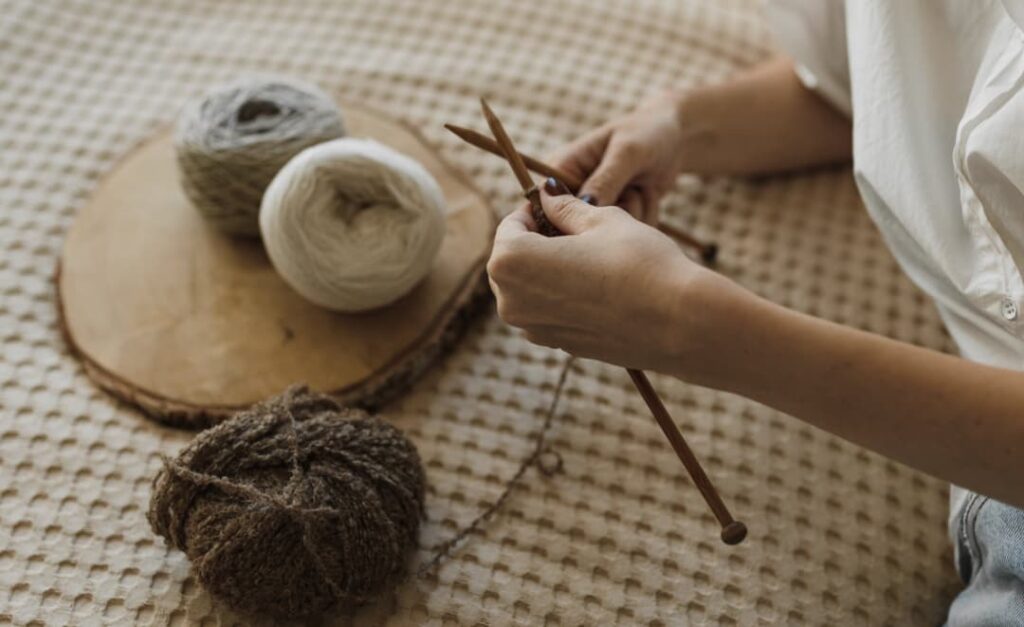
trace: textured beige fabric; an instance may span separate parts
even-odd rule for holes
[[[0,7],[0,436],[0,624],[237,624],[245,621],[213,604],[189,575],[187,560],[152,534],[143,517],[159,454],[176,452],[191,436],[156,426],[93,388],[61,342],[56,324],[51,277],[64,232],[100,176],[134,145],[173,119],[186,97],[250,71],[272,71],[304,78],[409,120],[480,184],[497,206],[512,207],[517,188],[502,162],[463,145],[441,129],[444,120],[482,128],[475,98],[485,92],[524,151],[541,153],[619,111],[659,84],[713,81],[770,53],[769,36],[749,1],[422,0],[216,1],[25,0]],[[583,361],[573,373],[552,441],[565,458],[565,473],[547,479],[532,471],[505,511],[432,579],[408,583],[393,598],[360,614],[360,624],[790,624],[937,624],[956,585],[944,531],[946,486],[748,401],[657,377],[655,383],[728,502],[752,530],[745,545],[725,548],[706,508],[620,369]],[[666,208],[674,221],[723,244],[721,270],[777,302],[930,347],[948,345],[931,305],[901,276],[859,204],[848,171],[840,170],[759,182],[684,180]],[[427,465],[429,519],[421,538],[427,548],[445,538],[496,495],[530,445],[558,370],[560,354],[531,346],[492,317],[478,324],[458,350],[389,413],[414,438]]]

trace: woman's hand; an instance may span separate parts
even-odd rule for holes
[[[546,216],[567,235],[547,238],[536,233],[530,213],[524,209],[513,212],[500,224],[488,269],[502,319],[523,329],[532,341],[623,366],[664,372],[692,382],[746,396],[905,463],[1019,507],[1024,507],[1024,490],[1019,479],[1024,473],[1024,431],[1020,408],[1024,405],[1024,373],[985,366],[790,311],[762,299],[686,258],[667,237],[615,207],[592,207],[570,196],[541,194]]]
[[[688,301],[691,287],[714,275],[686,257],[671,239],[613,206],[593,207],[565,193],[552,178],[541,195],[546,216],[565,235],[548,238],[538,234],[528,208],[519,209],[505,218],[498,228],[488,271],[501,319],[524,330],[528,339],[536,343],[561,348],[573,354],[626,366],[685,375],[683,367],[700,348]]]
[[[628,367],[651,369],[751,398],[894,459],[1018,507],[1024,507],[1024,419],[1024,373],[989,367],[821,320],[777,306],[687,259],[671,240],[615,207],[591,207],[565,194],[541,194],[546,215],[566,236],[546,238],[538,234],[528,210],[514,211],[499,227],[488,269],[501,316],[537,342]],[[638,111],[576,142],[559,165],[588,180],[583,190],[606,204],[623,203],[651,219],[656,200],[680,170],[715,175],[763,173],[846,160],[850,157],[850,122],[801,85],[787,59],[758,66],[731,82],[692,92],[674,119],[671,105],[654,101]],[[619,197],[628,185],[639,185],[641,198]]]
[[[618,205],[648,224],[657,224],[659,201],[672,187],[682,168],[683,130],[680,111],[681,99],[677,93],[667,91],[645,101],[635,110],[588,133],[567,146],[552,157],[553,164],[586,181],[578,192],[580,197],[594,204]]]
[[[593,204],[618,205],[649,224],[656,224],[659,202],[682,172],[711,176],[763,174],[849,161],[852,155],[852,127],[849,119],[803,85],[789,59],[780,58],[749,68],[728,82],[682,91],[666,91],[643,102],[637,109],[590,132],[551,156],[552,163],[585,181],[579,195],[591,194]]]

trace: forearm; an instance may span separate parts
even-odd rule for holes
[[[706,335],[717,339],[703,366],[709,384],[746,396],[790,414],[816,426],[926,472],[1018,506],[1024,506],[1024,373],[990,367],[796,313],[758,298],[730,283],[727,290],[720,283],[703,304],[716,329]]]
[[[683,130],[680,150],[683,171],[703,175],[745,175],[773,173],[813,166],[850,161],[851,156],[852,130],[850,121],[817,95],[804,87],[796,75],[791,60],[779,58],[754,67],[726,82],[696,89],[679,95],[678,110]]]

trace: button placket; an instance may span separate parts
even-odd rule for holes
[[[1017,320],[1019,316],[1019,307],[1016,301],[1008,297],[1004,297],[1001,301],[1000,306],[1000,311],[1003,318],[1009,322],[1013,322]]]

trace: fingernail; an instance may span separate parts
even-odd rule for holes
[[[585,193],[579,197],[580,200],[588,204],[597,206],[597,200],[594,195],[589,193]]]
[[[544,184],[545,191],[548,195],[555,196],[570,194],[569,189],[557,179],[553,177],[549,177]]]

